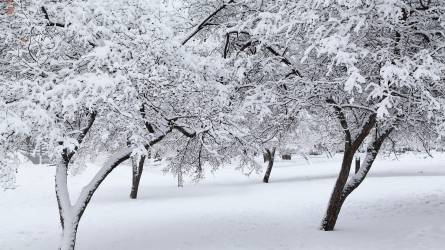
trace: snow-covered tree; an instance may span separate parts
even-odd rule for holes
[[[310,18],[302,19],[299,25],[305,33],[304,38],[308,41],[303,48],[305,52],[302,60],[312,72],[318,71],[312,80],[324,83],[314,87],[320,94],[319,103],[325,101],[334,111],[345,135],[345,151],[341,170],[332,194],[322,226],[322,230],[332,230],[334,226],[344,200],[365,178],[382,145],[392,131],[403,128],[407,124],[415,127],[425,123],[435,124],[437,118],[443,116],[443,40],[444,25],[438,21],[443,15],[443,3],[435,1],[377,1],[362,2],[350,1],[301,1],[299,8],[303,17],[310,14]],[[358,172],[348,179],[353,156],[369,136],[366,147],[366,156]]]
[[[156,150],[168,163],[166,170],[177,176],[179,186],[183,185],[184,175],[191,175],[197,179],[202,179],[205,167],[216,168],[235,159],[241,159],[241,163],[255,163],[255,155],[264,150],[267,154],[268,166],[264,182],[268,181],[273,165],[276,148],[287,148],[298,138],[306,141],[299,146],[305,151],[315,147],[327,151],[336,150],[339,144],[343,144],[342,164],[322,225],[322,230],[333,230],[341,208],[346,198],[365,178],[384,143],[393,135],[404,139],[416,137],[427,152],[429,143],[443,131],[445,95],[444,75],[445,57],[445,4],[440,1],[390,0],[316,0],[286,1],[282,0],[174,1],[156,2],[136,0],[116,1],[38,1],[9,1],[0,18],[0,162],[0,184],[4,187],[13,186],[15,168],[12,164],[17,152],[27,145],[44,146],[56,165],[55,187],[63,233],[61,249],[74,249],[78,224],[94,193],[111,171],[129,158],[133,161],[133,175],[131,197],[136,198],[145,158]],[[112,156],[82,190],[77,200],[72,202],[67,184],[69,175],[86,154],[96,154],[104,151],[112,152]],[[359,149],[367,154],[358,171],[350,177],[351,164]]]
[[[223,71],[218,64],[210,68],[213,58],[191,53],[180,46],[173,36],[176,32],[163,22],[164,15],[150,3],[141,1],[107,2],[90,0],[81,2],[59,3],[48,1],[28,2],[16,7],[13,14],[4,19],[10,29],[5,39],[7,46],[2,50],[3,87],[9,91],[2,94],[2,133],[2,151],[13,151],[12,146],[20,147],[19,139],[11,139],[10,134],[32,141],[37,145],[44,144],[50,150],[52,159],[57,162],[55,184],[61,224],[63,231],[61,249],[74,249],[78,224],[88,204],[96,190],[109,173],[122,162],[131,158],[142,159],[153,146],[160,146],[162,155],[169,159],[169,169],[179,177],[188,172],[201,174],[204,164],[210,163],[216,166],[221,164],[225,133],[224,114],[230,111],[226,94],[228,88],[216,72]],[[81,192],[76,202],[71,200],[67,183],[68,173],[73,171],[73,164],[82,152],[97,151],[105,145],[115,152]],[[138,183],[142,167],[141,161],[133,171]],[[133,179],[133,189],[138,185]],[[8,124],[25,128],[13,128]]]
[[[332,230],[345,199],[363,181],[384,142],[393,131],[411,127],[411,131],[416,131],[421,127],[437,127],[443,119],[443,99],[444,95],[443,74],[444,61],[443,10],[444,4],[440,1],[421,1],[399,0],[392,1],[374,0],[370,1],[309,0],[303,1],[230,1],[225,3],[213,2],[214,8],[185,39],[184,43],[200,36],[208,40],[216,40],[215,35],[221,40],[223,57],[235,56],[240,78],[254,78],[255,88],[265,71],[275,84],[265,90],[270,90],[274,86],[283,86],[287,91],[281,96],[281,100],[298,100],[298,104],[316,113],[330,108],[344,133],[344,156],[341,170],[331,197],[325,218],[322,223],[322,230]],[[367,153],[359,171],[353,177],[348,178],[352,161],[359,148],[363,148]],[[285,69],[272,64],[270,59],[281,61]]]

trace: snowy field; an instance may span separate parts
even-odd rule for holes
[[[148,167],[142,178],[138,200],[129,200],[131,168],[126,165],[117,168],[98,190],[80,223],[76,250],[92,250],[201,249],[352,249],[445,249],[445,155],[437,155],[432,159],[417,155],[404,155],[398,160],[380,159],[375,163],[369,177],[347,200],[340,215],[335,232],[321,232],[318,228],[340,165],[339,155],[334,159],[312,159],[311,165],[300,159],[289,161],[277,161],[269,184],[260,183],[262,176],[253,174],[249,178],[231,169],[219,170],[214,176],[210,175],[200,184],[189,183],[182,189],[177,189],[175,179],[169,175],[163,175],[158,167]],[[60,231],[58,213],[53,184],[54,167],[23,166],[18,173],[18,188],[13,191],[0,192],[0,250],[46,250],[57,249]],[[82,185],[87,182],[97,169],[94,165],[80,175],[71,178],[70,186],[77,194]]]

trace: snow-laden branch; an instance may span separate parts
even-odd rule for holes
[[[83,214],[85,210],[87,205],[95,192],[100,185],[111,172],[115,168],[123,162],[129,159],[134,148],[124,148],[111,156],[103,165],[101,169],[100,169],[89,183],[84,187],[82,189],[77,201],[73,206],[73,210],[77,215],[80,218]]]

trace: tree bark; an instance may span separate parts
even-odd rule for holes
[[[355,174],[357,174],[360,168],[360,157],[356,157],[355,160]]]
[[[270,175],[273,167],[275,154],[276,149],[275,147],[271,149],[273,150],[271,151],[268,149],[266,149],[265,158],[266,161],[268,161],[268,165],[264,176],[263,181],[264,183],[268,183],[269,181]]]
[[[131,189],[130,196],[131,199],[135,199],[137,198],[140,181],[143,171],[144,164],[145,160],[145,156],[141,156],[140,158],[134,157],[131,162],[132,162],[132,185]]]
[[[342,198],[342,194],[345,183],[346,184],[349,174],[351,165],[355,151],[348,150],[344,152],[341,169],[329,201],[327,210],[325,215],[322,221],[321,229],[325,231],[332,231],[334,228],[342,205],[344,201]]]

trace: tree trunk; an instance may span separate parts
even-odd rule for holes
[[[71,207],[71,203],[67,185],[68,165],[69,162],[64,155],[56,167],[55,184],[55,189],[59,212],[59,216],[62,229],[64,228],[64,219],[70,211]]]
[[[182,188],[184,185],[183,174],[182,170],[182,166],[180,166],[178,170],[177,183],[178,188]]]
[[[132,199],[136,199],[137,197],[139,185],[143,170],[145,160],[145,156],[141,156],[140,158],[134,157],[134,159],[131,159],[132,165],[132,185],[130,194],[130,198]]]
[[[65,218],[65,227],[62,231],[62,241],[61,245],[60,250],[74,250],[76,241],[78,224],[79,224],[80,217],[76,216],[74,217],[76,218]]]
[[[350,150],[346,150],[343,157],[341,169],[329,201],[327,210],[322,222],[321,226],[321,230],[328,231],[332,231],[334,228],[342,205],[344,201],[342,198],[343,188],[347,181],[349,174],[353,158],[355,152]]]
[[[56,166],[55,183],[55,190],[59,211],[60,221],[62,229],[62,236],[60,250],[74,250],[78,223],[86,207],[86,205],[82,207],[74,206],[72,205],[68,188],[68,167],[70,161],[78,149],[77,145],[74,149],[63,148],[59,162]],[[91,128],[96,118],[97,112],[92,110],[89,114],[88,124],[84,128],[80,129],[80,132],[77,136],[77,142],[81,144],[86,135]],[[85,194],[85,186],[78,199],[79,201],[84,197],[84,201],[89,201],[97,188],[98,187],[93,185],[93,190],[88,191],[88,195]],[[116,164],[121,163],[120,159],[116,159]],[[59,145],[63,146],[64,142],[60,140]],[[110,167],[115,167],[115,164]]]
[[[67,184],[68,170],[69,159],[72,158],[65,152],[64,152],[60,163],[56,167],[55,185],[56,195],[59,211],[60,221],[62,229],[62,236],[60,250],[74,250],[76,238],[77,230],[80,218],[82,214],[79,211],[75,212],[71,202]]]
[[[62,156],[61,162],[56,166],[55,187],[56,192],[56,196],[58,204],[60,221],[62,229],[62,236],[60,250],[74,250],[77,230],[78,225],[80,217],[72,218],[73,214],[73,207],[71,203],[67,183],[69,157],[65,152]]]
[[[58,164],[56,170],[56,176],[55,180],[56,184],[56,195],[59,208],[60,220],[62,228],[62,234],[60,250],[74,250],[75,246],[77,231],[80,220],[84,212],[94,193],[103,181],[114,168],[124,161],[130,158],[132,149],[126,149],[117,153],[108,161],[104,165],[87,185],[83,187],[76,202],[72,206],[69,196],[67,185],[67,169],[69,161],[63,160],[62,163]]]
[[[95,192],[108,175],[118,166],[123,162],[131,158],[131,153],[133,152],[133,148],[125,148],[115,153],[107,160],[99,171],[95,175],[88,184],[83,187],[76,202],[73,206],[70,200],[67,183],[68,165],[71,158],[75,152],[69,153],[67,149],[65,149],[62,155],[62,160],[56,167],[55,186],[61,224],[63,233],[60,250],[74,250],[78,225],[81,218]],[[148,149],[163,139],[173,129],[171,129],[143,146]],[[91,121],[87,127],[82,132],[82,137],[79,137],[78,142],[81,143],[84,135],[86,134],[94,121],[95,113],[93,113]]]
[[[329,202],[328,208],[325,216],[322,222],[321,229],[325,231],[332,231],[334,228],[342,206],[348,195],[360,185],[369,171],[384,141],[389,135],[393,129],[392,127],[384,131],[384,133],[379,136],[376,134],[372,142],[368,146],[366,152],[366,157],[358,170],[352,178],[348,182],[348,175],[355,151],[345,151],[341,170]]]
[[[264,183],[268,183],[269,182],[269,178],[273,167],[274,161],[275,152],[276,148],[274,147],[271,152],[269,149],[266,149],[265,158],[266,161],[268,161],[268,165],[263,180]]]
[[[360,130],[360,131],[354,139],[352,137],[347,120],[342,108],[332,99],[325,100],[334,107],[335,113],[345,134],[344,145],[345,146],[341,168],[328,204],[328,207],[325,215],[322,221],[320,229],[326,231],[332,231],[334,228],[342,205],[344,201],[343,196],[343,190],[348,178],[354,155],[362,143],[376,124],[376,113],[370,114],[368,118]]]

